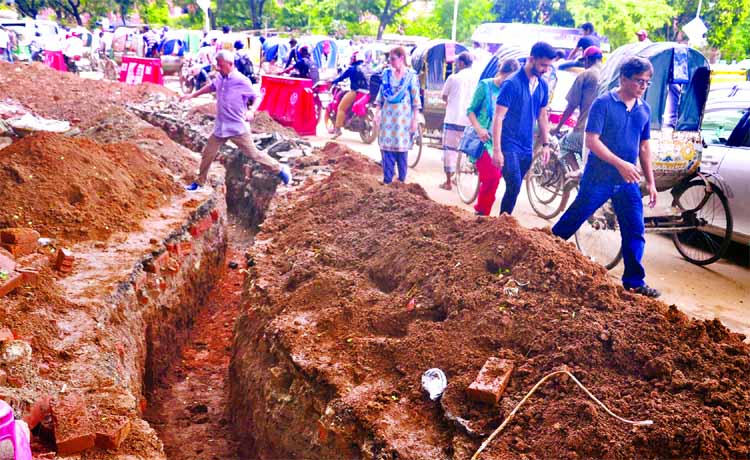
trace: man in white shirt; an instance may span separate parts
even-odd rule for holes
[[[75,61],[79,60],[83,53],[83,42],[78,33],[76,32],[71,32],[64,44],[63,55],[69,72],[78,72],[77,66]]]
[[[4,61],[8,60],[8,51],[10,47],[10,36],[8,32],[4,28],[0,27],[0,61]]]
[[[442,93],[442,98],[447,104],[443,127],[444,170],[446,174],[446,182],[439,187],[448,190],[452,190],[452,177],[456,170],[458,155],[458,148],[465,127],[470,125],[467,115],[467,110],[478,82],[472,72],[469,70],[473,62],[473,58],[470,52],[463,52],[458,56],[456,61],[457,71],[446,80]]]

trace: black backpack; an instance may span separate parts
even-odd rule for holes
[[[239,72],[246,76],[255,85],[258,81],[257,77],[254,73],[254,67],[252,62],[249,57],[245,54],[241,54],[236,56],[235,62],[235,66]]]

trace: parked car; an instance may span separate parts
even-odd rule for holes
[[[717,84],[711,89],[706,106],[702,127],[704,141],[707,145],[703,152],[701,163],[701,172],[713,174],[725,189],[733,221],[732,239],[742,244],[750,244],[750,82]]]

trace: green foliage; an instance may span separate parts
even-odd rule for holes
[[[432,38],[447,38],[451,37],[454,4],[454,0],[437,0],[435,7],[431,13],[422,16],[413,21],[403,24],[405,33],[409,35],[417,35]],[[457,24],[457,42],[468,42],[477,26],[483,23],[494,21],[496,16],[491,12],[495,0],[460,0]]]
[[[722,59],[726,59],[728,61],[737,60],[737,61],[745,59],[750,55],[750,17],[746,17],[743,21],[733,28],[731,34],[725,44],[720,48],[722,53]]]
[[[492,10],[495,16],[497,22],[518,22],[534,24],[546,24],[562,26],[574,26],[573,19],[566,4],[566,0],[495,0]]]
[[[707,37],[709,45],[722,49],[728,46],[733,49],[737,44],[737,39],[742,37],[733,36],[736,27],[746,21],[750,7],[750,0],[713,0],[704,2],[701,13],[701,18],[706,24],[708,28]],[[679,25],[684,25],[695,17],[697,11],[699,0],[670,0],[676,12]]]
[[[152,2],[147,2],[139,8],[139,12],[144,22],[153,25],[167,25],[169,21],[169,8],[165,0],[156,0]]]
[[[675,12],[664,0],[568,0],[568,7],[577,23],[589,22],[593,23],[599,33],[608,37],[613,49],[636,40],[635,33],[640,29],[653,30],[663,26],[670,21]]]

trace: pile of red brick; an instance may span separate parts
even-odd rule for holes
[[[24,285],[31,285],[35,283],[41,270],[50,264],[50,260],[46,255],[38,253],[38,249],[40,234],[33,229],[25,228],[8,228],[0,230],[0,297],[4,296],[18,288]],[[63,274],[68,274],[73,270],[74,256],[68,249],[59,249],[54,260],[54,268]]]

